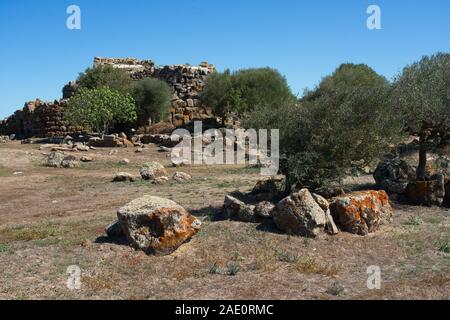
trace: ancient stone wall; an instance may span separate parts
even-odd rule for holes
[[[9,118],[3,121],[3,123],[1,131],[5,134],[15,134],[19,137],[46,137],[63,136],[76,131],[76,129],[70,127],[69,123],[63,119],[63,110],[65,106],[65,101],[44,102],[38,99],[38,100],[26,103],[23,109],[17,111]]]
[[[205,120],[213,117],[212,110],[200,102],[199,95],[205,86],[208,75],[216,71],[215,66],[204,62],[197,66],[186,65],[156,66],[152,60],[140,60],[132,58],[116,59],[95,57],[94,62],[94,67],[107,65],[126,70],[132,79],[136,81],[151,77],[165,81],[172,88],[173,94],[171,104],[170,116],[167,121],[177,127],[182,126],[193,120]],[[29,137],[34,136],[41,137],[62,136],[73,133],[75,129],[70,127],[68,122],[63,120],[62,112],[66,103],[75,93],[77,86],[76,81],[70,81],[63,89],[63,100],[51,103],[38,100],[26,103],[24,108],[15,112],[12,116],[5,120],[0,122],[0,134],[15,134],[19,137]]]
[[[151,77],[165,81],[173,90],[172,105],[168,121],[176,126],[180,126],[185,124],[194,119],[207,119],[212,117],[212,113],[211,108],[203,105],[198,98],[206,83],[206,80],[209,74],[216,72],[215,66],[203,61],[199,66],[186,65],[156,66],[154,62],[150,60],[139,60],[131,58],[120,59],[102,58],[94,58],[94,66],[108,65],[125,70],[130,73],[132,80],[140,80]]]

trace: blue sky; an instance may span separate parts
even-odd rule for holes
[[[199,63],[205,60],[215,64],[219,70],[269,66],[279,69],[286,77],[293,91],[301,94],[304,88],[312,87],[339,65],[346,62],[365,63],[390,79],[406,65],[426,55],[441,51],[450,52],[450,0],[270,0],[108,0],[0,0],[0,119],[23,107],[25,101],[41,98],[45,100],[60,99],[62,86],[92,64],[94,56],[113,57],[131,57],[151,59],[158,64]],[[66,8],[73,3],[81,7],[82,30],[67,30],[66,25]],[[379,5],[382,12],[382,30],[368,30],[366,9],[371,4]]]

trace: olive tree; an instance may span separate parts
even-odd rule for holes
[[[280,170],[286,177],[288,190],[294,185],[316,189],[327,184],[341,181],[345,176],[359,172],[379,158],[389,147],[400,139],[403,127],[401,119],[390,106],[390,87],[383,77],[379,76],[379,85],[369,86],[360,86],[359,80],[354,83],[350,82],[345,85],[330,86],[327,90],[320,93],[314,92],[316,98],[305,99],[298,104],[281,104],[276,108],[272,106],[257,108],[252,112],[245,123],[247,127],[273,129],[280,129]],[[329,77],[325,81],[335,80]],[[339,71],[333,74],[338,75]]]
[[[450,54],[443,53],[439,53],[432,56],[427,56],[409,66],[405,67],[402,73],[397,76],[394,83],[392,97],[393,107],[398,109],[403,115],[406,123],[411,134],[418,136],[420,144],[419,159],[419,163],[417,171],[417,179],[422,180],[426,179],[426,175],[427,153],[432,146],[449,140],[450,126]]]
[[[136,107],[139,123],[143,124],[147,123],[150,118],[155,121],[159,121],[168,116],[172,93],[170,87],[164,82],[160,80],[152,78],[145,78],[134,85],[133,95],[136,103]]]
[[[65,117],[71,124],[105,134],[109,132],[117,124],[131,124],[135,122],[137,118],[134,100],[130,94],[123,94],[117,91],[107,88],[89,89],[81,88],[69,101],[65,111]]]

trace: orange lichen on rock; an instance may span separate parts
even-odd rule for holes
[[[171,253],[184,243],[186,242],[200,230],[201,222],[190,214],[182,207],[170,200],[151,196],[144,196],[129,203],[118,211],[119,222],[124,234],[132,246],[149,254],[162,255],[166,255]]]
[[[366,235],[379,229],[380,225],[390,222],[392,220],[393,210],[389,200],[389,197],[385,191],[376,191],[372,190],[353,193],[345,196],[334,198],[330,206],[334,219],[341,227],[345,231],[361,235]]]

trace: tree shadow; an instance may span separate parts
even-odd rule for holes
[[[94,242],[94,243],[99,244],[113,244],[123,246],[129,246],[129,243],[125,236],[120,236],[112,237],[105,235],[96,238]]]
[[[188,210],[192,215],[198,218],[205,218],[209,220],[214,222],[227,220],[227,218],[223,213],[223,211],[221,207],[208,206],[203,208],[198,209],[194,209]]]

